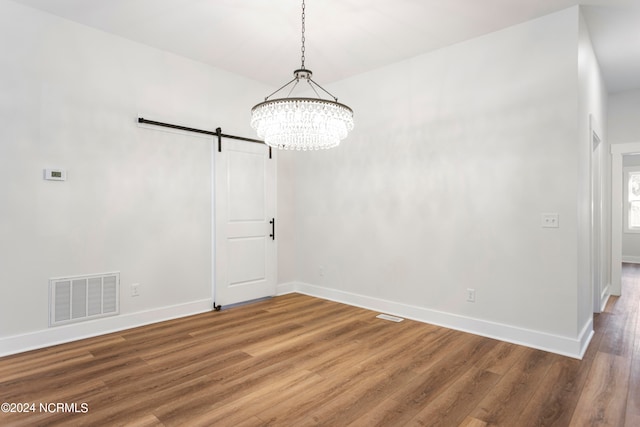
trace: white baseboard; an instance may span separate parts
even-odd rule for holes
[[[609,298],[611,295],[611,287],[609,282],[605,287],[601,294],[600,301],[600,312],[604,311],[605,308]]]
[[[85,322],[53,327],[33,332],[7,337],[0,339],[0,357],[87,338],[124,330],[144,325],[211,311],[213,303],[211,299],[206,299],[178,305],[165,307],[151,310],[97,319]]]
[[[292,282],[286,282],[288,283],[278,284],[277,286],[276,295],[283,295],[296,292],[296,283]]]
[[[625,263],[629,263],[640,264],[640,256],[623,255],[622,258],[622,262]]]
[[[584,325],[578,337],[574,338],[555,335],[439,311],[318,286],[300,282],[290,282],[277,285],[277,296],[295,292],[380,312],[470,333],[580,359],[584,354],[593,335],[593,324],[592,319]],[[0,339],[0,357],[128,329],[144,325],[205,312],[212,310],[212,300],[207,299],[174,306],[98,319],[91,321],[55,327]]]
[[[578,337],[579,344],[579,351],[578,356],[570,356],[580,359],[582,359],[594,335],[593,322],[593,316],[589,316],[589,321],[585,324]]]
[[[593,335],[593,323],[592,319],[584,325],[578,337],[566,337],[489,321],[467,317],[411,305],[376,298],[318,286],[300,282],[291,282],[279,286],[283,294],[294,292],[325,299],[405,318],[474,334],[550,352],[578,359],[582,358]]]

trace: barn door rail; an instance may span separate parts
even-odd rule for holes
[[[238,136],[235,135],[223,134],[221,128],[219,127],[214,131],[205,130],[173,124],[151,120],[140,117],[138,119],[138,123],[146,124],[180,130],[190,132],[209,135],[217,137],[218,143],[218,152],[222,152],[222,137],[226,138],[256,143],[264,144],[264,141],[255,139]],[[272,154],[271,147],[269,147],[269,158],[272,158]]]

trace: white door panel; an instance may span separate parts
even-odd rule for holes
[[[228,153],[227,171],[228,181],[229,222],[254,221],[261,221],[266,217],[265,202],[267,188],[265,184],[267,172],[263,153],[246,152],[235,150]]]
[[[263,144],[233,140],[223,140],[222,152],[216,152],[215,214],[216,234],[215,303],[222,306],[274,295],[276,287],[276,243],[271,237],[271,219],[275,217],[275,158],[269,159],[269,148]]]
[[[267,244],[263,235],[256,237],[249,237],[229,238],[227,243],[228,247],[229,260],[228,265],[228,285],[233,286],[257,281],[266,280],[266,268],[265,264]],[[245,260],[251,260],[249,263]]]

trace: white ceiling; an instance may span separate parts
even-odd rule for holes
[[[314,71],[314,80],[324,84],[370,70],[579,4],[585,5],[585,15],[608,90],[614,92],[640,88],[640,0],[350,0],[306,0],[306,67]],[[292,71],[300,66],[301,4],[300,0],[13,0],[95,28],[209,64],[278,87],[292,77]]]

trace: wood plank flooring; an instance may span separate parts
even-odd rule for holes
[[[22,413],[0,413],[0,425],[17,426],[59,425],[204,426],[467,426],[640,426],[640,266],[626,265],[623,269],[623,298],[611,298],[603,314],[595,316],[595,336],[583,360],[576,360],[545,352],[407,320],[396,323],[375,318],[375,312],[297,294],[293,294],[233,309],[193,316],[39,350],[0,359],[0,402],[35,404]]]

